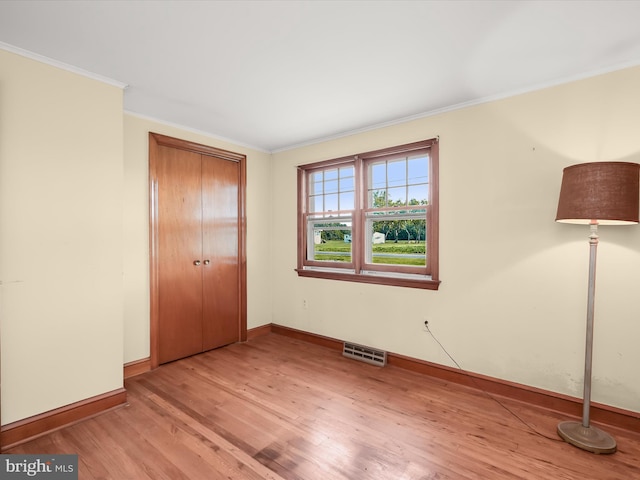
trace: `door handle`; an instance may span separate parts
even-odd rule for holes
[[[210,264],[210,260],[206,259],[208,260],[204,260],[204,265],[208,265]]]
[[[192,263],[196,266],[198,266],[202,263],[201,262],[200,260],[196,260]]]

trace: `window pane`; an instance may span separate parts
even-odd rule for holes
[[[347,167],[333,168],[325,170],[313,172],[309,175],[309,206],[308,210],[310,213],[331,212],[335,212],[341,210],[352,210],[355,205],[354,199],[355,191],[355,169],[352,165]]]
[[[402,186],[407,184],[406,172],[406,159],[401,160],[393,161],[388,162],[387,167],[387,180],[390,187],[398,186]]]
[[[311,233],[307,255],[310,260],[332,262],[345,262],[350,263],[352,258],[351,249],[351,223],[350,218],[343,221],[329,222],[310,222],[308,231]]]
[[[370,178],[371,185],[370,186],[371,189],[382,189],[386,188],[386,163],[376,163],[371,165],[370,172],[371,173]]]
[[[340,179],[340,183],[339,185],[340,191],[353,191],[355,188],[354,181],[354,177],[352,176],[350,177],[345,177]]]
[[[324,185],[324,193],[336,193],[338,190],[338,180],[329,180],[331,181],[326,181]]]
[[[323,192],[323,182],[321,181],[319,182],[310,182],[309,193],[311,195],[321,195]]]
[[[391,265],[416,266],[426,266],[426,246],[425,242],[426,230],[426,219],[410,219],[375,221],[371,217],[367,222],[367,229],[371,239],[366,257],[368,263]]]
[[[355,208],[354,197],[354,192],[346,192],[340,194],[340,210],[352,210]]]
[[[389,188],[388,193],[388,206],[396,206],[405,205],[407,200],[406,197],[406,187],[402,187],[394,188]]]
[[[338,169],[329,169],[324,171],[324,173],[325,181],[332,180],[334,180],[338,178]]]
[[[408,187],[408,193],[409,205],[426,205],[428,202],[428,185],[425,184],[421,185],[413,185]]]
[[[428,199],[428,175],[429,157],[425,153],[411,157],[404,157],[388,161],[369,164],[369,170],[370,184],[368,194],[368,208],[381,208],[387,206],[400,206],[410,204],[417,205],[426,204]]]
[[[340,173],[339,174],[340,178],[349,178],[347,177],[353,178],[354,176],[354,169],[353,165],[348,167],[342,167],[339,169]]]
[[[386,190],[374,190],[369,192],[369,207],[382,207],[386,206],[386,200],[387,196],[386,194]]]
[[[322,212],[323,210],[323,196],[318,196],[310,197],[309,202],[309,210],[311,213],[316,212]]]
[[[329,212],[338,211],[338,195],[336,194],[332,194],[328,195],[325,195],[325,202],[324,211]]]
[[[323,190],[323,172],[315,172],[309,175],[309,194],[312,195],[317,194],[321,194]]]
[[[423,156],[415,157],[408,159],[408,184],[427,183],[428,181],[428,156],[424,155]]]

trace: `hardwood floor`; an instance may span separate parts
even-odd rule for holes
[[[79,453],[79,479],[141,480],[279,479],[326,480],[357,479],[385,480],[416,479],[585,479],[628,480],[640,477],[640,435],[605,426],[617,440],[619,451],[612,455],[592,455],[560,441],[555,432],[557,422],[568,419],[559,414],[505,399],[494,399],[480,391],[434,379],[391,366],[381,368],[344,358],[338,352],[283,336],[272,334],[182,360],[127,380],[129,405],[13,448],[6,453]],[[507,411],[504,406],[516,414],[531,428]]]

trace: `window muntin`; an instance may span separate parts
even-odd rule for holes
[[[389,159],[373,160],[368,162],[368,208],[381,208],[389,206],[418,205],[428,205],[429,193],[429,155],[426,151],[405,156],[395,157]]]
[[[333,167],[314,171],[309,173],[308,212],[328,216],[341,211],[353,211],[355,203],[355,188],[354,165],[348,165],[340,167]]]
[[[305,276],[436,289],[439,283],[437,253],[438,249],[437,220],[438,190],[437,186],[438,156],[437,139],[397,147],[299,167],[299,224],[298,275]]]

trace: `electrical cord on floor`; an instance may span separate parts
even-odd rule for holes
[[[562,439],[550,436],[540,432],[509,408],[497,398],[482,388],[479,384],[474,376],[460,366],[460,365],[452,356],[433,333],[430,329],[427,322],[425,320],[425,326],[426,330],[441,349],[462,373],[471,379],[475,386],[479,390],[489,398],[495,402],[529,429],[533,433],[541,437],[552,441],[563,442]]]

